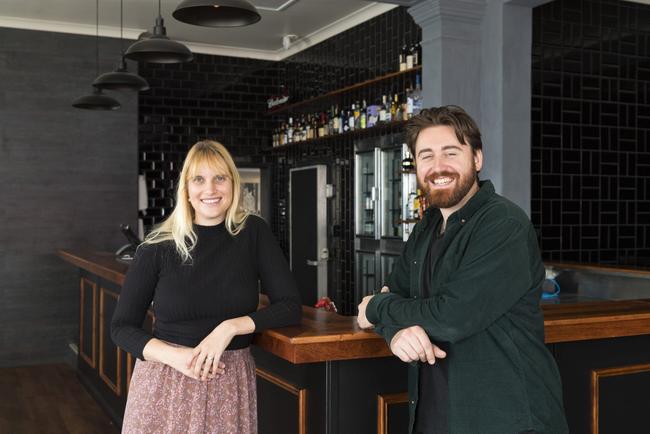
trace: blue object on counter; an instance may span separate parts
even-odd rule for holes
[[[549,278],[551,279],[546,279],[544,280],[550,282],[553,284],[554,290],[553,292],[547,292],[543,290],[542,293],[542,299],[548,299],[553,298],[559,296],[560,292],[560,286],[556,280],[554,279],[556,278]],[[544,290],[544,285],[543,288]]]

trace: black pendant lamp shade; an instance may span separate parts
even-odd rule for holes
[[[185,45],[169,39],[166,35],[166,31],[163,18],[159,15],[156,19],[156,24],[153,30],[153,34],[148,38],[137,41],[128,48],[124,55],[125,58],[137,61],[156,63],[180,63],[192,61],[193,57],[192,53]]]
[[[136,74],[128,72],[125,60],[122,58],[120,66],[115,71],[102,74],[96,78],[93,84],[96,88],[121,91],[121,90],[132,91],[144,91],[149,89],[149,83],[143,78]]]
[[[261,17],[254,6],[245,0],[183,0],[172,14],[175,19],[188,24],[210,27],[234,27],[250,25],[259,21]]]
[[[95,87],[92,94],[80,97],[73,101],[73,107],[82,109],[99,110],[116,110],[121,107],[120,103],[115,99],[103,94],[101,90]]]
[[[94,110],[118,110],[121,106],[119,102],[113,98],[103,94],[100,88],[93,87],[93,94],[83,96],[78,98],[73,101],[72,106],[76,108]],[[96,26],[95,49],[95,53],[96,73],[98,73],[99,67],[99,0],[96,0]]]

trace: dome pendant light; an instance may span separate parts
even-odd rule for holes
[[[137,41],[129,47],[124,55],[125,58],[137,61],[156,63],[180,63],[192,61],[193,57],[191,52],[185,45],[169,39],[166,35],[166,30],[164,26],[164,21],[160,12],[160,0],[158,2],[158,13],[152,35],[148,38]]]
[[[115,110],[121,107],[120,103],[116,100],[102,93],[101,89],[94,87],[92,94],[80,97],[74,100],[72,104],[75,108],[94,110]],[[99,18],[99,0],[96,0],[96,74],[98,73],[99,67],[99,32],[98,28]]]
[[[172,14],[175,19],[184,23],[208,27],[234,27],[250,25],[259,21],[261,17],[254,6],[245,0],[183,0]]]
[[[105,73],[96,78],[92,85],[100,89],[135,91],[144,91],[149,89],[149,83],[143,78],[136,74],[128,72],[125,60],[122,56],[121,65],[114,71],[112,72]]]
[[[112,97],[103,94],[101,90],[95,87],[92,94],[80,97],[73,101],[72,105],[76,108],[94,110],[116,110],[121,107],[120,103]]]
[[[147,81],[137,74],[128,72],[126,62],[124,58],[124,51],[122,47],[123,39],[123,0],[120,0],[120,32],[121,62],[117,69],[112,72],[105,73],[96,78],[93,84],[96,88],[112,90],[140,91],[149,90],[149,85]]]

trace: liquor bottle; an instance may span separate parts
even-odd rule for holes
[[[411,191],[408,196],[407,203],[407,208],[405,218],[405,220],[415,220],[416,218],[415,212],[417,199],[417,193],[413,191]]]
[[[402,113],[398,113],[399,109],[398,96],[397,94],[394,94],[394,98],[392,102],[391,103],[390,109],[391,117],[391,121],[396,121],[400,119],[398,115]]]
[[[365,129],[367,126],[367,109],[366,100],[363,100],[363,105],[360,112],[359,123],[361,129]]]
[[[379,110],[379,121],[382,122],[386,122],[387,120],[387,100],[386,95],[382,95],[382,102],[381,106]]]
[[[286,124],[287,123],[283,123],[281,129],[280,141],[280,145],[283,146],[287,144],[288,142],[288,128]]]
[[[343,132],[347,132],[350,131],[350,119],[354,120],[353,119],[353,116],[350,111],[351,110],[346,110],[344,115],[342,115],[343,131]],[[353,121],[352,124],[353,126]]]
[[[287,143],[291,143],[293,142],[294,134],[293,117],[289,117],[288,121],[288,125],[286,131],[287,139]]]
[[[408,48],[408,51],[406,57],[406,69],[410,69],[414,67],[414,55],[415,47],[416,46],[412,45]]]
[[[361,108],[359,102],[357,101],[353,106],[354,125],[354,129],[360,129],[360,124]]]
[[[348,129],[350,130],[354,130],[355,128],[355,118],[354,114],[355,110],[355,105],[353,104],[352,103],[351,110],[348,110]]]
[[[366,124],[367,128],[369,128],[374,127],[377,123],[379,119],[379,105],[374,105],[376,106],[368,107],[366,111],[367,119]]]
[[[324,137],[327,135],[326,132],[326,128],[325,111],[321,112],[320,120],[318,123],[318,137]]]
[[[416,115],[420,113],[422,109],[422,94],[420,74],[416,74],[416,82],[415,87],[411,94],[412,101],[413,106],[412,115]]]
[[[312,127],[312,120],[311,115],[308,115],[306,120],[304,124],[303,133],[303,140],[308,140],[314,137],[313,136],[314,131]]]
[[[409,150],[406,150],[404,157],[402,161],[402,169],[405,171],[410,171],[414,170],[414,161],[412,156]]]
[[[339,115],[339,127],[338,132],[339,134],[348,131],[347,117],[346,116],[345,110],[341,109]]]
[[[399,55],[399,71],[403,71],[407,69],[406,65],[407,47],[408,46],[404,45],[403,46]]]
[[[404,120],[406,120],[410,119],[413,115],[413,106],[414,108],[413,99],[413,95],[414,89],[409,86],[405,92],[406,96],[406,102],[403,106]]]
[[[300,142],[301,140],[301,132],[302,126],[300,121],[299,117],[294,128],[293,129],[293,136],[292,141],[295,142]]]
[[[333,114],[331,118],[332,126],[332,134],[336,134],[340,133],[340,115],[338,111],[338,104],[333,110]]]
[[[418,212],[420,219],[424,214],[424,213],[428,207],[428,203],[426,195],[424,195],[418,188],[418,199],[419,197],[418,204]]]
[[[420,212],[420,208],[421,194],[419,189],[418,189],[413,201],[413,207],[411,212],[413,217],[413,219],[419,220],[421,216]]]

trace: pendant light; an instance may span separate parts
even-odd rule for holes
[[[121,107],[120,103],[112,97],[103,94],[101,90],[94,86],[92,94],[80,97],[74,100],[72,104],[75,108],[94,110],[115,110]],[[99,68],[99,32],[98,28],[99,18],[99,0],[96,0],[96,74],[98,74]]]
[[[124,55],[125,58],[137,61],[156,63],[180,63],[192,61],[193,57],[191,52],[185,45],[169,39],[166,35],[166,30],[164,26],[164,21],[161,15],[160,8],[160,0],[158,0],[158,13],[152,35],[148,38],[137,41],[129,47]]]
[[[105,73],[96,78],[93,84],[96,88],[114,90],[140,91],[149,90],[149,83],[143,78],[137,74],[128,72],[126,62],[124,58],[123,41],[123,0],[120,0],[120,42],[121,62],[116,71]]]
[[[259,21],[261,17],[254,6],[245,0],[183,0],[172,14],[175,19],[184,23],[208,27],[234,27],[250,25]]]

